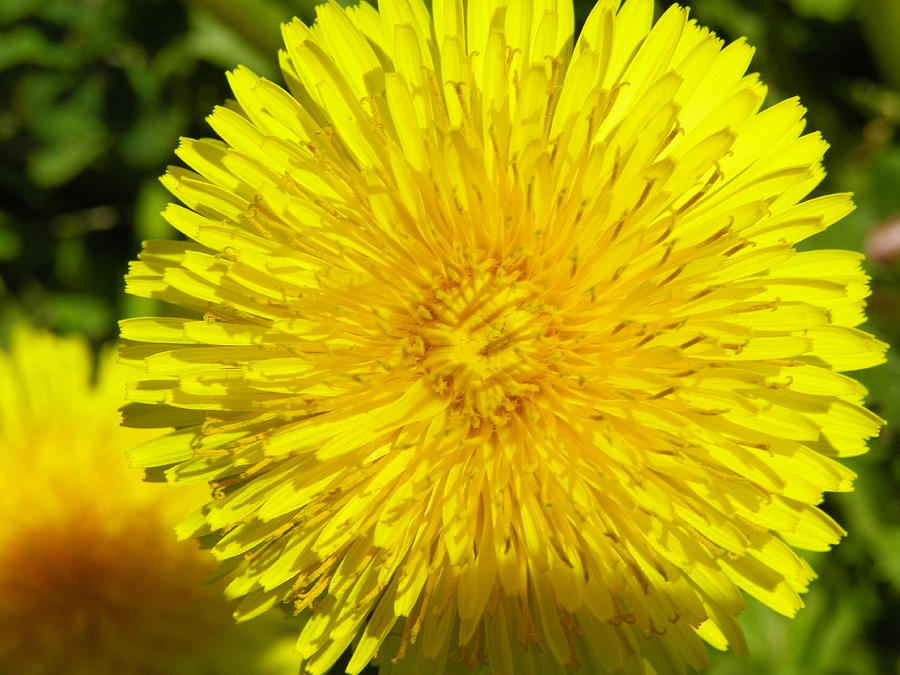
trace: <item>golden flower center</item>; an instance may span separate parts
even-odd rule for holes
[[[126,512],[123,521],[80,504],[78,496],[71,499],[70,512],[51,522],[39,521],[8,532],[0,548],[0,567],[5,571],[0,583],[0,661],[32,664],[34,673],[67,672],[111,672],[103,665],[127,652],[135,665],[159,661],[153,650],[168,655],[203,654],[202,648],[185,641],[173,626],[191,627],[202,633],[228,629],[228,615],[219,601],[216,589],[199,584],[209,570],[206,560],[192,551],[182,550],[152,511]],[[34,654],[34,634],[47,653]],[[159,668],[147,666],[141,673],[160,673]],[[137,666],[116,672],[133,673],[142,667]],[[140,523],[144,528],[127,527],[132,523]]]
[[[539,290],[534,284],[520,279],[520,275],[495,265],[485,264],[468,270],[458,278],[443,282],[433,289],[429,300],[418,313],[423,320],[415,330],[424,347],[418,370],[432,380],[435,392],[450,397],[456,410],[477,420],[484,418],[499,425],[539,388],[538,381],[547,375],[556,346],[551,318],[553,314],[541,300]]]

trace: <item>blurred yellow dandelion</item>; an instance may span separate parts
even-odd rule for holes
[[[742,590],[790,616],[814,573],[789,547],[826,550],[843,531],[816,507],[825,491],[850,490],[853,473],[832,458],[862,453],[882,422],[860,406],[865,390],[841,372],[881,363],[885,347],[860,329],[867,286],[858,254],[841,251],[796,252],[794,244],[836,222],[853,208],[848,194],[802,201],[822,178],[823,139],[804,131],[804,109],[793,99],[760,111],[767,89],[746,70],[753,52],[742,40],[727,46],[675,6],[653,25],[653,0],[600,0],[574,46],[571,0],[434,0],[432,18],[420,0],[380,0],[379,7],[322,5],[311,29],[297,21],[285,26],[281,65],[290,93],[240,67],[228,75],[237,101],[216,109],[208,120],[222,140],[183,140],[177,154],[196,171],[172,167],[163,182],[187,207],[169,206],[165,218],[193,241],[149,242],[127,278],[129,292],[167,301],[194,314],[193,318],[148,318],[123,321],[124,359],[144,364],[146,378],[130,390],[131,410],[178,429],[134,453],[139,466],[165,466],[171,482],[211,482],[216,497],[182,527],[182,536],[219,536],[213,552],[236,572],[227,590],[244,618],[280,602],[292,602],[305,624],[297,644],[307,674],[324,674],[347,649],[350,674],[377,660],[383,673],[414,675],[467,672],[487,664],[494,675],[678,673],[705,663],[704,643],[745,649],[735,618],[743,608]]]
[[[269,624],[259,635],[251,626],[236,632],[220,589],[201,583],[216,567],[207,553],[177,543],[172,528],[201,496],[190,490],[166,496],[128,468],[122,451],[147,431],[123,430],[116,419],[125,378],[110,351],[101,362],[96,385],[91,384],[93,363],[84,339],[60,338],[19,327],[9,352],[0,352],[0,467],[6,482],[0,498],[0,671],[17,675],[222,675],[236,662],[245,668],[242,675],[277,672],[254,667],[254,658],[268,657],[268,641],[279,637]]]

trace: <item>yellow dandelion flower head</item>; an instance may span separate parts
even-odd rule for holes
[[[105,353],[94,382],[93,363],[86,341],[79,338],[59,338],[21,326],[15,330],[10,351],[0,351],[0,467],[6,480],[0,496],[0,665],[18,675],[216,675],[234,660],[249,667],[253,662],[238,649],[260,658],[278,658],[268,655],[269,626],[258,638],[255,629],[236,630],[220,588],[201,584],[216,568],[208,553],[177,542],[172,528],[201,497],[189,489],[165,496],[128,467],[123,451],[148,432],[120,428],[117,414],[125,378],[112,350]],[[255,675],[271,671],[244,670]]]
[[[214,110],[208,121],[222,140],[183,140],[177,154],[194,170],[171,168],[162,181],[188,208],[172,205],[163,215],[191,241],[149,242],[128,275],[128,291],[192,310],[194,318],[145,318],[123,322],[124,359],[142,363],[147,376],[129,392],[135,406],[178,430],[140,449],[139,464],[165,467],[172,482],[210,481],[216,497],[182,527],[185,535],[219,537],[213,552],[236,571],[227,591],[246,617],[282,601],[293,603],[304,625],[297,644],[306,674],[321,675],[348,650],[347,673],[358,673],[373,660],[390,675],[482,671],[494,674],[677,673],[704,664],[704,642],[741,651],[742,590],[786,615],[795,614],[813,571],[790,547],[824,550],[841,538],[841,528],[816,507],[825,491],[850,490],[853,473],[833,458],[861,453],[882,422],[861,407],[864,388],[841,372],[879,364],[885,347],[860,329],[868,283],[856,252],[797,252],[794,244],[834,223],[853,209],[848,194],[803,200],[822,179],[823,139],[804,132],[804,109],[793,99],[762,110],[766,87],[747,70],[753,51],[742,40],[726,46],[675,6],[653,24],[653,0],[599,0],[574,45],[571,0],[434,0],[431,14],[420,0],[381,0],[378,7],[323,4],[312,28],[296,20],[283,28],[285,90],[241,67],[228,75],[237,101]]]

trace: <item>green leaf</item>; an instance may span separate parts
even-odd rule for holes
[[[194,58],[205,60],[223,69],[232,69],[239,65],[244,65],[260,75],[272,79],[278,78],[275,56],[277,49],[269,51],[264,50],[241,34],[221,17],[203,7],[198,7],[190,14],[191,28],[187,44],[188,50]],[[280,23],[276,22],[272,25],[277,28]]]
[[[8,69],[14,66],[29,64],[52,68],[67,69],[71,64],[71,52],[62,45],[50,41],[38,30],[30,26],[21,26],[13,30],[0,35],[0,70]]]
[[[831,22],[837,23],[847,18],[854,9],[856,4],[856,0],[791,0],[791,4],[795,12],[800,15],[805,17],[822,19]]]
[[[8,217],[4,212],[0,211],[0,261],[10,260],[18,256],[21,250],[21,240],[19,236],[10,226]]]
[[[144,181],[140,188],[135,206],[134,217],[136,247],[142,240],[172,238],[174,230],[160,215],[172,198],[168,191],[155,178]]]
[[[0,24],[9,24],[39,12],[44,6],[48,4],[49,0],[3,0],[0,4]]]
[[[114,320],[111,309],[103,299],[91,295],[75,293],[58,293],[49,298],[45,308],[45,313],[49,315],[50,323],[61,332],[75,332],[83,334],[91,338],[100,338],[107,335]]]
[[[124,135],[119,148],[121,153],[132,165],[144,167],[155,167],[165,162],[177,143],[178,137],[186,122],[184,109],[176,107],[165,108],[155,107],[143,111],[137,121]]]
[[[241,0],[190,0],[194,4],[204,8],[245,40],[263,53],[273,57],[283,45],[280,30],[280,24],[289,21],[292,13],[288,8],[279,2],[271,0],[255,0],[251,3]]]

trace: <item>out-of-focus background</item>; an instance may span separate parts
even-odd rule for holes
[[[115,319],[156,312],[151,301],[123,295],[122,275],[144,239],[174,236],[158,214],[169,199],[156,179],[173,159],[178,136],[211,136],[203,118],[228,95],[223,71],[241,63],[280,83],[275,57],[280,42],[279,23],[295,15],[311,22],[315,0],[0,0],[0,343],[18,319],[57,331],[81,333],[98,345],[115,337]],[[809,109],[810,128],[821,130],[833,146],[827,158],[829,177],[819,192],[854,191],[860,208],[844,221],[807,243],[810,247],[867,249],[873,288],[870,329],[893,345],[900,340],[900,0],[693,0],[693,16],[729,40],[745,35],[758,49],[754,65],[770,87],[771,102],[798,94]],[[826,507],[851,533],[834,552],[807,555],[821,577],[806,597],[807,607],[791,622],[750,601],[743,622],[752,648],[752,656],[715,655],[711,675],[897,675],[900,671],[900,465],[900,354],[893,350],[886,365],[859,375],[870,390],[872,408],[891,422],[869,454],[846,462],[859,474],[856,493],[829,498]],[[593,0],[576,0],[579,22],[587,15]]]

